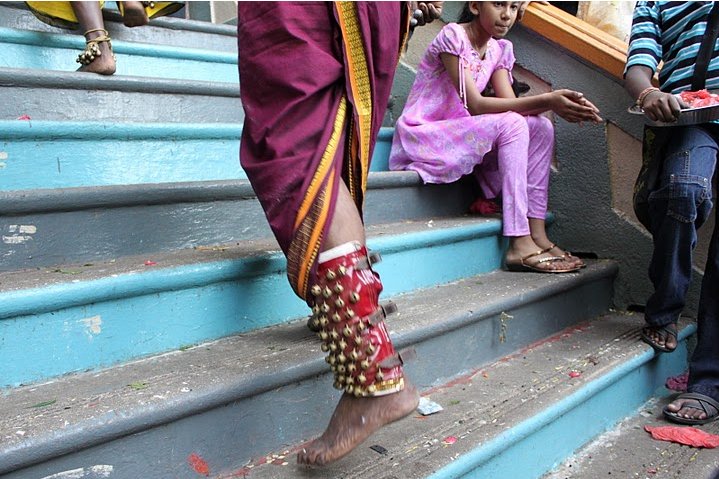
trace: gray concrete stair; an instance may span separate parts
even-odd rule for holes
[[[270,453],[291,448],[321,431],[338,397],[330,387],[331,379],[316,339],[300,321],[256,331],[95,372],[69,375],[47,383],[8,390],[0,404],[0,472],[7,479],[42,477],[70,470],[110,467],[115,478],[159,477],[196,477],[187,460],[194,453],[209,463],[213,476],[234,471]],[[617,268],[610,262],[596,262],[580,273],[561,275],[519,274],[499,271],[394,297],[401,313],[387,320],[397,348],[414,347],[418,358],[407,365],[407,373],[422,390],[466,383],[457,379],[483,365],[566,328],[606,312],[610,304],[612,280]],[[556,367],[551,361],[535,361],[533,368]],[[512,377],[489,372],[489,378]],[[517,390],[511,389],[510,396],[518,399]],[[150,454],[153,461],[137,461]],[[477,407],[468,400],[462,406]]]
[[[648,401],[610,430],[603,434],[581,449],[551,472],[545,475],[543,479],[577,479],[606,477],[664,479],[672,478],[693,479],[716,479],[719,475],[719,457],[716,450],[688,447],[676,443],[654,440],[643,426],[680,426],[668,422],[663,418],[662,409],[670,401],[673,395],[666,389],[662,394]],[[719,435],[719,421],[696,427],[710,434]]]

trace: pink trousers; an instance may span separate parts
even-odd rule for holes
[[[523,116],[511,111],[498,116],[496,141],[492,149],[474,170],[475,175],[486,197],[493,198],[502,195],[503,235],[513,237],[530,235],[528,218],[544,219],[547,211],[550,167],[553,155],[554,139],[554,129],[550,120],[542,116]]]

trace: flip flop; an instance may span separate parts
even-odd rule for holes
[[[651,336],[647,332],[651,330],[660,334],[666,345],[666,339],[671,336],[677,339],[677,327],[676,323],[670,323],[669,325],[661,327],[647,326],[641,329],[641,339],[646,343],[653,347],[657,351],[670,353],[674,351],[677,347],[670,348],[663,346],[652,340]]]
[[[564,256],[551,256],[539,259],[531,263],[526,263],[527,260],[545,253],[545,251],[541,250],[523,257],[517,262],[516,261],[510,262],[505,260],[505,266],[508,271],[513,272],[527,272],[550,273],[554,273],[552,274],[574,272],[579,270],[581,266],[572,266],[567,268],[557,269],[543,268],[537,266],[542,264],[567,260]]]
[[[578,257],[573,255],[571,252],[567,251],[553,243],[549,247],[544,249],[542,253],[549,253],[553,248],[558,248],[565,252],[560,256],[564,259],[568,261],[576,264],[580,269],[586,267],[586,263],[582,259]]]
[[[676,397],[673,402],[681,399],[685,400],[689,400],[696,404],[696,406],[685,403],[683,407],[687,407],[703,411],[708,416],[704,419],[698,419],[686,418],[679,416],[674,412],[668,410],[665,405],[663,412],[664,416],[669,420],[676,423],[690,425],[702,425],[713,421],[719,418],[719,403],[710,397],[699,393],[683,393]]]

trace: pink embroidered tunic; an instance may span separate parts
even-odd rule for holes
[[[447,53],[458,56],[460,65],[468,68],[479,91],[483,91],[488,84],[493,73],[499,69],[504,69],[511,73],[515,60],[512,44],[507,40],[490,39],[483,59],[472,46],[465,29],[454,22],[445,26],[429,46],[419,65],[417,74],[402,115],[397,121],[389,162],[390,170],[415,170],[426,183],[450,183],[465,175],[474,173],[486,198],[493,198],[502,193],[503,225],[504,235],[519,236],[529,234],[528,218],[544,218],[547,206],[549,173],[554,143],[553,126],[547,118],[539,116],[524,116],[512,111],[478,115],[470,115],[441,60],[440,53]]]
[[[464,28],[455,22],[445,26],[429,46],[420,63],[414,84],[408,97],[403,113],[397,122],[390,158],[390,168],[396,170],[410,169],[417,171],[426,183],[449,183],[471,172],[479,159],[491,150],[497,134],[495,115],[483,115],[472,117],[465,107],[440,58],[440,53],[448,53],[459,57],[461,63],[466,63],[479,90],[484,90],[495,70],[504,69],[511,71],[515,61],[511,41],[490,39],[483,60],[472,47]]]

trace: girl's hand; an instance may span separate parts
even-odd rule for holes
[[[584,97],[582,93],[566,89],[549,92],[549,108],[554,112],[567,121],[572,122],[579,122],[588,121],[596,123],[603,121],[599,114],[599,109]]]
[[[682,106],[686,106],[675,95],[659,91],[652,91],[645,97],[641,106],[645,115],[653,121],[670,122],[676,121],[680,113]]]

